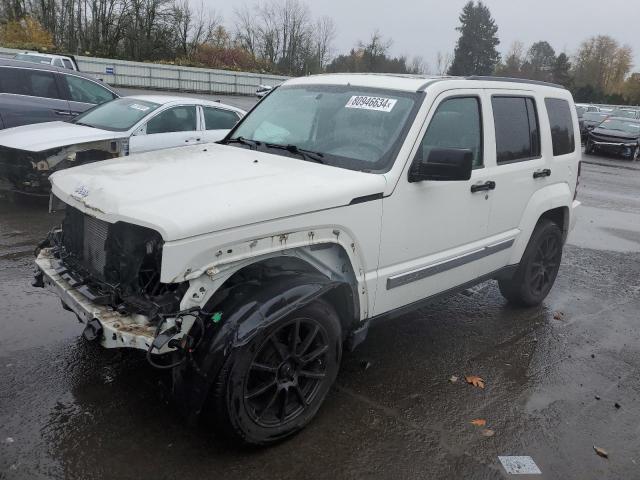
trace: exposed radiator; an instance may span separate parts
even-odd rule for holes
[[[104,269],[106,262],[106,256],[105,245],[108,233],[109,223],[97,219],[87,215],[84,216],[83,255],[83,263],[92,273],[102,277],[104,274]]]

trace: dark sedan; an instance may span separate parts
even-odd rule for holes
[[[609,113],[599,112],[584,112],[583,116],[579,121],[581,136],[585,140],[588,132],[600,124],[609,117]]]
[[[637,162],[640,158],[640,120],[625,118],[613,117],[605,120],[599,125],[588,132],[585,149],[585,153],[589,154],[596,151],[623,156]]]

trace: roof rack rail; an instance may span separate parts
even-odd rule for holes
[[[468,80],[489,81],[495,81],[516,83],[529,84],[539,85],[551,87],[555,88],[566,89],[566,87],[558,84],[536,80],[532,80],[520,78],[503,77],[493,76],[479,76],[476,75],[472,76],[463,77]]]

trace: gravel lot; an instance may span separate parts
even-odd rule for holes
[[[34,246],[59,219],[46,213],[46,202],[0,193],[0,470],[0,479],[243,479],[437,479],[499,479],[508,477],[498,462],[498,455],[531,455],[543,474],[525,478],[564,479],[640,479],[640,328],[640,167],[629,162],[585,155],[579,197],[583,203],[577,227],[569,239],[556,285],[542,307],[523,310],[508,307],[491,281],[426,308],[373,326],[365,344],[345,357],[337,383],[315,421],[295,438],[267,450],[237,450],[203,429],[189,429],[167,402],[167,377],[152,368],[135,352],[103,350],[80,339],[82,327],[72,314],[63,310],[56,296],[30,286]],[[487,380],[483,391],[449,378],[474,374]],[[487,438],[470,421],[482,417],[496,434]],[[608,451],[608,460],[595,455],[594,445]],[[250,99],[233,97],[239,104]]]

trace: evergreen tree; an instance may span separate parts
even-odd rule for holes
[[[569,88],[572,81],[571,68],[571,64],[568,57],[565,53],[560,53],[557,57],[553,67],[553,73],[552,78],[553,82],[564,86]]]
[[[493,75],[496,65],[500,62],[500,55],[496,48],[500,44],[497,34],[498,28],[488,8],[480,0],[477,4],[472,0],[465,5],[459,18],[461,25],[455,29],[460,32],[460,37],[455,48],[453,61],[449,70],[449,75]]]

